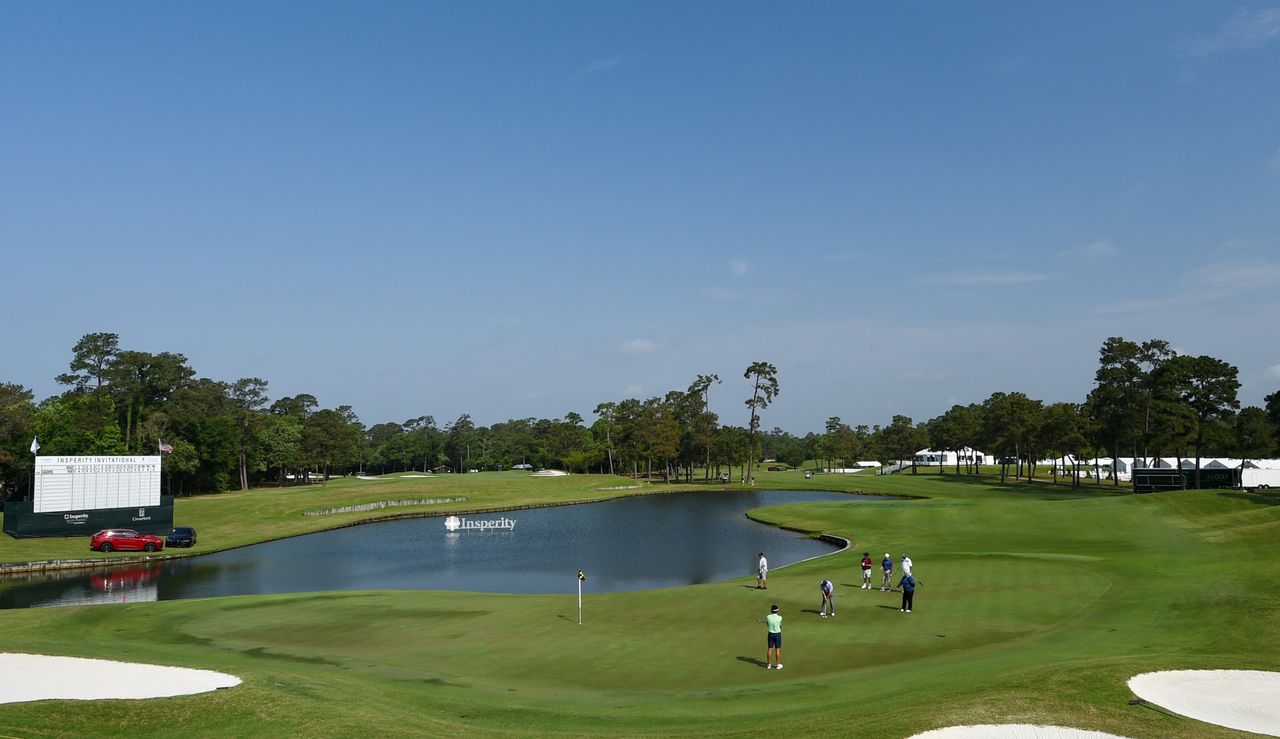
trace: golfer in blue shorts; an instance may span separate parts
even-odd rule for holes
[[[781,630],[782,618],[779,614],[779,606],[775,604],[771,608],[771,613],[764,618],[767,625],[767,636],[766,669],[774,669],[774,664],[778,670],[784,669],[781,660],[782,637]]]

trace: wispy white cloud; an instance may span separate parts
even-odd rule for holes
[[[1218,245],[1209,254],[1210,259],[1217,259],[1241,252],[1255,247],[1255,242],[1245,239],[1235,238],[1231,238]]]
[[[1186,46],[1185,52],[1187,56],[1202,57],[1225,51],[1245,51],[1259,48],[1266,45],[1280,37],[1280,6],[1266,8],[1242,9],[1226,21],[1212,34],[1194,40]]]
[[[595,59],[588,63],[573,76],[578,77],[595,74],[607,73],[633,61],[630,57],[622,55],[607,57]]]
[[[644,393],[644,386],[639,384],[629,384],[624,389],[624,394],[628,396],[638,396]]]
[[[1171,297],[1127,300],[1095,306],[1089,310],[1089,314],[1111,316],[1161,311],[1180,306],[1186,305],[1191,298],[1179,296]]]
[[[1217,263],[1208,266],[1198,272],[1205,285],[1215,293],[1229,294],[1235,292],[1248,292],[1280,285],[1280,262],[1248,262]]]
[[[1098,260],[1116,256],[1119,252],[1118,248],[1105,239],[1101,239],[1088,244],[1081,245],[1058,252],[1058,256],[1069,259]]]
[[[733,302],[741,299],[742,295],[740,291],[719,287],[703,287],[700,292],[706,297],[723,302]]]
[[[729,269],[732,274],[739,277],[745,276],[749,272],[749,267],[745,261],[738,259],[734,259],[729,261]]]
[[[1177,294],[1162,297],[1130,300],[1096,306],[1089,312],[1096,315],[1110,315],[1161,311],[1196,303],[1205,304],[1236,296],[1272,289],[1280,282],[1280,262],[1235,260],[1227,262],[1218,262],[1185,273],[1169,291]]]
[[[1264,374],[1267,378],[1272,379],[1280,380],[1280,363],[1266,368]]]
[[[1040,273],[1018,270],[994,270],[964,271],[938,274],[927,277],[925,281],[934,284],[954,286],[972,287],[996,285],[1011,285],[1041,282],[1048,279],[1047,275]]]
[[[661,347],[661,343],[648,339],[634,339],[623,342],[619,347],[619,352],[630,354],[649,354]]]

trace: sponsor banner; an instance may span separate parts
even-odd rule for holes
[[[144,533],[165,535],[173,528],[173,496],[161,496],[159,505],[135,507],[36,513],[32,501],[11,501],[4,504],[4,532],[15,538],[73,536],[89,536],[101,529],[110,528],[128,528]]]

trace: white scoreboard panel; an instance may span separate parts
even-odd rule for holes
[[[118,508],[159,506],[161,501],[161,456],[38,456],[35,463],[34,500],[33,513],[43,513]]]

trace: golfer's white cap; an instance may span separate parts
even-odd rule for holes
[[[889,558],[891,557],[890,553],[886,552],[884,556],[886,557],[884,558]]]

